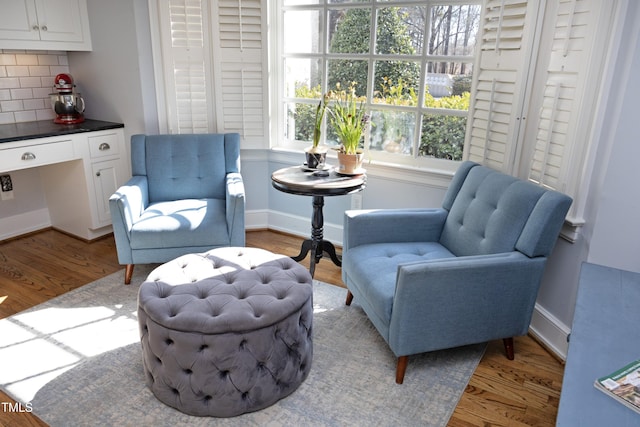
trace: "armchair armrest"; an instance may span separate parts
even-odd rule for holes
[[[127,235],[128,236],[132,226],[142,213],[149,203],[148,193],[147,176],[133,176],[129,181],[117,189],[117,190],[109,199],[110,210],[115,228],[118,225],[122,224]]]
[[[231,238],[231,246],[245,246],[245,226],[244,222],[245,200],[245,191],[242,177],[240,173],[234,172],[226,174],[226,217],[229,234]]]
[[[133,264],[133,258],[130,244],[131,232],[132,227],[149,203],[147,180],[147,176],[133,176],[129,181],[117,189],[115,193],[109,198],[109,206],[112,219],[113,230],[116,244],[118,259],[120,264]]]
[[[517,251],[513,252],[423,261],[399,265],[389,333],[389,345],[400,354],[411,354],[526,334],[530,322],[546,260],[546,257],[530,258]],[[413,340],[414,336],[428,336],[429,339]],[[419,347],[428,342],[429,348]]]
[[[432,209],[419,209],[394,209],[372,210],[350,210],[345,212],[343,239],[343,250],[362,245],[376,243],[424,241],[438,241],[449,211],[440,208]]]

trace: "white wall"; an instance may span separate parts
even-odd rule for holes
[[[640,273],[640,223],[638,219],[640,212],[640,170],[638,163],[640,156],[640,142],[638,138],[640,89],[640,81],[636,72],[640,69],[640,44],[638,40],[640,29],[640,8],[636,2],[632,2],[631,9],[627,16],[627,24],[624,30],[625,37],[623,41],[626,54],[624,58],[629,63],[620,65],[621,80],[617,94],[620,108],[611,107],[607,120],[611,130],[612,148],[609,153],[603,153],[602,160],[606,167],[601,191],[597,201],[599,208],[593,224],[593,233],[588,258],[589,262],[600,264]]]
[[[125,140],[129,140],[131,135],[138,133],[157,133],[158,129],[151,52],[148,7],[147,1],[113,0],[108,1],[96,0],[88,0],[88,9],[93,50],[89,52],[68,52],[69,67],[83,95],[86,105],[85,115],[89,118],[124,123]]]

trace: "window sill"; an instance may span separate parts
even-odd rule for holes
[[[585,220],[581,218],[573,217],[569,216],[566,218],[560,233],[560,237],[567,241],[571,243],[575,243],[581,233],[581,227],[585,225]]]
[[[399,164],[388,163],[377,160],[365,160],[364,168],[367,170],[367,176],[400,182],[423,185],[446,189],[459,165],[460,162],[440,161],[437,167],[418,167]],[[302,163],[305,155],[299,150],[280,147],[274,147],[269,150],[269,160],[293,165]],[[333,150],[329,150],[327,157],[327,163],[332,164],[337,164],[337,157]]]

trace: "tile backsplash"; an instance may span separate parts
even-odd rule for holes
[[[55,116],[50,104],[49,93],[53,92],[54,79],[57,74],[69,72],[67,53],[63,51],[33,51],[0,49],[0,124],[5,124],[41,120],[52,120]]]

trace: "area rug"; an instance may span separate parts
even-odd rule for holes
[[[227,426],[445,426],[484,352],[485,344],[429,353],[411,357],[403,385],[395,384],[395,357],[355,301],[350,307],[344,305],[345,289],[314,281],[314,346],[313,365],[308,378],[294,393],[266,409],[232,418],[205,418],[188,416],[159,402],[146,387],[142,367],[136,312],[137,291],[152,267],[137,266],[131,285],[124,286],[122,272],[113,274],[30,309],[0,321],[0,387],[51,426]]]

